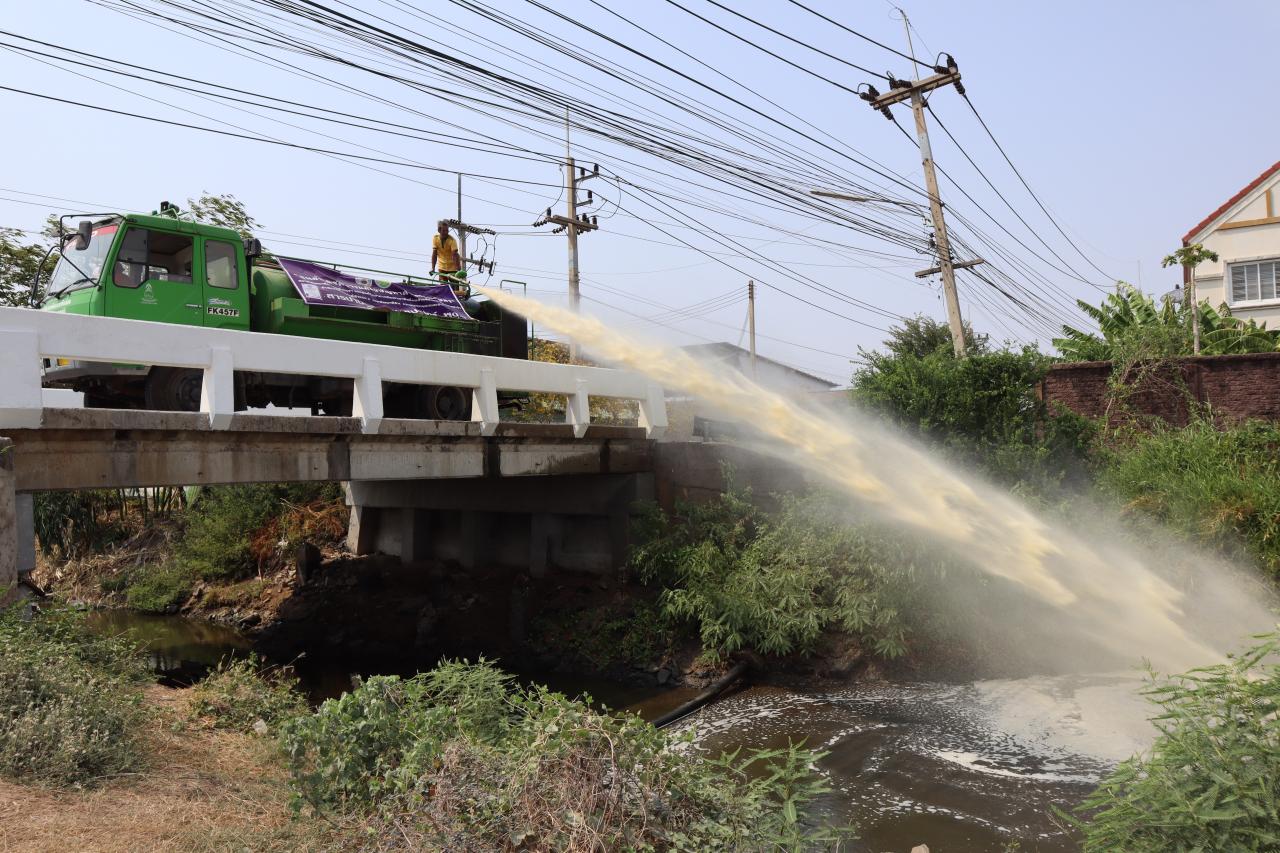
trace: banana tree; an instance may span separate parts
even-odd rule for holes
[[[1167,296],[1158,302],[1131,285],[1121,282],[1119,287],[1098,306],[1077,300],[1080,310],[1096,323],[1099,331],[1094,333],[1063,325],[1063,337],[1052,340],[1062,356],[1067,361],[1113,360],[1121,355],[1132,356],[1138,350],[1147,357],[1173,357],[1193,354],[1195,342],[1187,332],[1192,309],[1187,300],[1180,304]],[[1225,354],[1276,350],[1280,339],[1277,334],[1252,320],[1245,321],[1231,315],[1225,304],[1217,311],[1206,303],[1200,303],[1194,307],[1201,335],[1201,352],[1205,354]]]

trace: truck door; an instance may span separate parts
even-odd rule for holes
[[[129,225],[126,231],[116,257],[106,295],[107,316],[150,321],[196,325],[202,325],[204,313],[200,286],[193,277],[195,240],[188,235]]]
[[[229,241],[202,239],[204,258],[202,284],[203,322],[205,326],[239,329],[247,329],[249,325],[249,302],[241,252],[241,247]]]

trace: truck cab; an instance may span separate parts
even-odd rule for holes
[[[153,215],[115,214],[77,215],[79,230],[62,241],[62,254],[48,285],[41,310],[117,318],[521,358],[527,357],[527,323],[480,297],[468,301],[462,319],[393,311],[308,304],[276,261],[262,255],[256,240],[245,240],[234,230],[187,220],[166,203]],[[191,411],[199,407],[202,377],[199,370],[57,360],[45,364],[44,385],[83,391],[86,406]],[[316,414],[350,414],[351,380],[236,371],[235,379],[237,407],[308,407]],[[388,416],[469,419],[471,394],[456,387],[407,386],[384,388]]]

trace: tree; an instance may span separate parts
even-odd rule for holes
[[[1181,265],[1186,270],[1187,286],[1187,301],[1193,306],[1198,305],[1195,282],[1195,268],[1204,261],[1218,261],[1219,257],[1216,252],[1204,248],[1203,244],[1198,243],[1187,246],[1183,246],[1163,259],[1162,267]],[[1199,356],[1201,350],[1200,315],[1198,311],[1191,311],[1193,345],[1192,353]]]
[[[205,191],[200,197],[195,199],[188,199],[188,210],[191,216],[199,222],[232,229],[238,231],[242,237],[249,238],[253,236],[253,230],[261,226],[247,211],[243,203],[230,194],[212,195]]]
[[[1077,306],[1098,325],[1099,334],[1063,325],[1063,336],[1052,341],[1067,361],[1102,361],[1125,362],[1152,361],[1194,354],[1196,347],[1188,325],[1197,326],[1201,331],[1203,354],[1220,354],[1272,351],[1276,349],[1280,336],[1252,320],[1244,321],[1231,315],[1225,304],[1219,312],[1205,303],[1196,304],[1190,298],[1179,304],[1167,297],[1158,302],[1131,285],[1120,282],[1118,288],[1097,306],[1078,300]],[[1188,315],[1196,315],[1194,324],[1188,324]]]
[[[21,306],[30,304],[32,283],[36,278],[40,263],[45,257],[48,247],[30,239],[26,232],[12,228],[0,228],[0,305],[11,306]],[[37,288],[37,296],[41,293],[57,260],[56,254],[45,263]]]
[[[949,325],[920,314],[903,320],[902,324],[891,327],[884,347],[891,356],[912,355],[921,359],[943,348],[953,354],[953,345]],[[989,335],[976,335],[969,323],[963,323],[963,329],[967,354],[982,354],[989,351]],[[866,351],[859,351],[865,360],[869,355]]]

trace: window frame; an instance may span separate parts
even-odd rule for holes
[[[153,228],[143,225],[127,224],[111,266],[111,281],[113,286],[134,291],[148,282],[167,284],[199,285],[195,272],[196,240],[193,235]],[[152,265],[151,238],[154,232],[190,241],[192,256],[192,274],[188,282],[172,278],[155,278],[151,276]],[[136,232],[146,235],[145,248],[145,260],[141,261],[122,259],[127,244],[131,235]],[[144,270],[135,284],[123,283],[118,279],[119,268],[123,263],[135,267],[140,265]]]
[[[239,253],[235,242],[214,238],[204,238],[203,243],[203,256],[205,284],[212,289],[230,293],[238,291],[240,280],[240,272],[238,259]],[[217,285],[213,283],[213,278],[210,274],[210,248],[216,245],[226,247],[230,252],[232,264],[231,286]]]
[[[1280,305],[1280,256],[1270,256],[1226,262],[1223,277],[1225,294],[1228,306],[1246,308]],[[1245,271],[1245,298],[1236,299],[1234,282],[1236,269],[1245,270],[1251,267],[1256,269],[1256,285],[1258,292],[1258,298],[1248,298],[1248,273]],[[1271,296],[1263,296],[1264,268],[1270,266],[1271,280],[1270,284]]]

